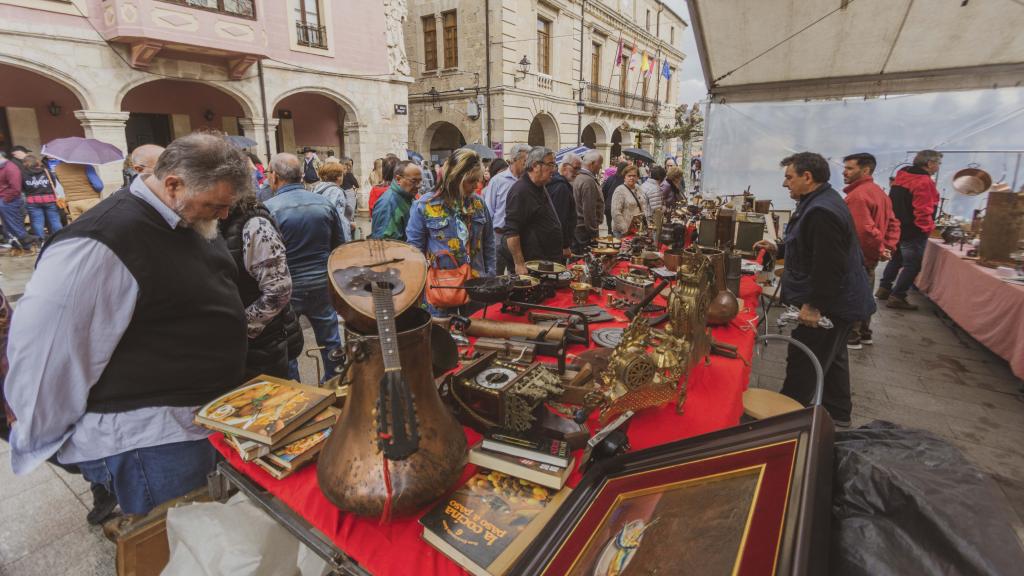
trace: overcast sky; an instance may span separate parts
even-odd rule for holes
[[[694,38],[692,28],[688,26],[682,37],[682,50],[686,57],[683,63],[679,81],[680,89],[676,91],[679,96],[679,102],[689,104],[706,99],[706,89]],[[690,19],[685,0],[664,0],[665,4],[671,8],[689,24]]]

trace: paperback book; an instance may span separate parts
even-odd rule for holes
[[[420,519],[425,540],[465,569],[478,576],[505,574],[553,515],[569,493],[569,489],[555,491],[496,471],[480,470],[469,481],[449,497],[444,499]]]
[[[570,459],[570,465],[566,467],[561,467],[521,457],[485,450],[479,443],[469,450],[469,462],[483,468],[493,470],[532,482],[550,489],[559,490],[564,486],[575,465],[575,458]]]
[[[296,382],[267,376],[260,376],[203,406],[198,412],[195,419],[196,423],[211,429],[273,446],[277,444],[295,430],[334,401],[335,396],[332,390],[302,385]]]

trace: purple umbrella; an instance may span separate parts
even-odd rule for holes
[[[99,165],[124,160],[124,154],[115,146],[95,139],[78,137],[67,137],[53,140],[43,145],[41,153],[46,156],[65,162],[75,164]]]

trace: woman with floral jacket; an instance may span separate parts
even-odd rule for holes
[[[482,165],[479,156],[470,149],[458,149],[447,160],[443,178],[434,192],[422,197],[413,204],[406,232],[407,242],[425,252],[431,268],[450,269],[469,263],[473,276],[493,276],[495,272],[495,244],[492,218],[481,197],[474,192],[482,177]],[[427,305],[428,310],[435,316],[445,316],[455,310],[440,310]]]

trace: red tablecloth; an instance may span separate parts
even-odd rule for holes
[[[1002,281],[995,270],[978,265],[975,261],[961,258],[966,254],[953,245],[946,245],[941,240],[931,239],[926,247],[921,271],[915,282],[919,289],[938,305],[965,331],[992,351],[1008,361],[1013,372],[1018,377],[1024,379],[1024,287]]]
[[[388,525],[380,525],[376,519],[360,518],[340,511],[326,500],[318,487],[315,465],[308,466],[280,481],[274,479],[257,466],[243,462],[234,450],[224,443],[222,435],[216,434],[210,438],[214,446],[232,465],[269,491],[322,532],[364,568],[377,575],[460,575],[466,572],[422,540],[419,515],[395,520]],[[750,368],[742,360],[713,356],[710,365],[701,364],[692,370],[688,383],[688,393],[683,416],[676,414],[673,404],[640,412],[633,418],[629,428],[630,443],[634,451],[736,425],[742,413],[742,394],[747,386]],[[741,286],[741,295],[747,307],[730,325],[713,329],[715,340],[738,346],[741,356],[750,360],[756,332],[753,328],[757,296],[760,291],[751,277],[743,276]],[[566,289],[546,304],[558,307],[571,306],[571,296]],[[488,319],[523,321],[521,317],[500,314],[496,307],[488,311]],[[625,318],[621,311],[611,311],[620,321],[594,325],[598,327],[624,326]],[[467,428],[466,433],[470,446],[480,439],[479,434]],[[569,485],[574,486],[581,480],[578,470],[569,478]],[[467,466],[463,476],[464,481],[475,472],[475,466]],[[591,303],[600,303],[597,295],[591,295]],[[575,346],[570,351],[580,352],[585,347]]]

